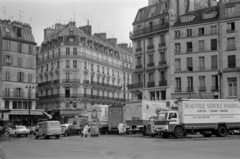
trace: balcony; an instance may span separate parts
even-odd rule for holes
[[[147,46],[147,49],[149,50],[154,49],[154,45],[151,45]]]
[[[205,71],[205,69],[206,71],[205,66],[201,66],[200,68],[199,66],[199,71]]]
[[[227,50],[226,48],[227,51],[236,50],[236,44],[230,44],[232,45],[227,45]]]
[[[148,34],[154,32],[161,31],[159,30],[165,29],[169,27],[168,23],[163,23],[165,24],[161,24],[155,25],[151,27],[147,27],[142,29],[136,30],[132,32],[130,32],[130,39],[132,39],[142,35]]]
[[[136,48],[136,52],[138,52],[142,51],[142,48]]]
[[[159,43],[159,47],[163,47],[166,46],[166,42],[161,42],[163,43]]]
[[[142,65],[138,65],[137,64],[136,69],[138,69],[142,68]]]
[[[189,53],[191,53],[192,52],[192,48],[187,48],[186,52]]]
[[[80,79],[62,79],[62,83],[80,83]]]
[[[60,80],[58,79],[56,80],[55,81],[54,79],[53,84],[59,84],[60,82]]]
[[[160,87],[163,86],[167,86],[167,80],[162,80],[164,81],[159,81],[159,85]]]
[[[181,50],[175,50],[175,54],[180,54],[181,52]]]
[[[218,70],[218,66],[211,66],[211,70]]]
[[[230,33],[235,32],[235,29],[227,29],[227,33]]]
[[[206,91],[206,86],[199,86],[198,89],[200,91]]]
[[[186,87],[186,91],[189,92],[194,92],[194,88],[192,87]]]
[[[211,86],[211,91],[219,91],[219,86],[215,85],[217,86]]]
[[[154,65],[154,63],[149,63],[148,62],[147,67],[153,67]]]
[[[164,65],[168,63],[165,61],[161,61],[160,60],[159,65]]]
[[[132,83],[134,84],[129,84],[129,85],[128,89],[132,89],[143,88],[143,83]]]
[[[228,68],[236,68],[236,63],[230,63],[232,64],[228,64]]]
[[[89,84],[89,80],[83,80],[83,84]]]
[[[46,81],[48,82],[43,82],[38,84],[38,87],[42,87],[45,86],[53,84],[52,83],[52,81]]]
[[[153,87],[155,87],[155,82],[153,81],[149,82],[148,81],[147,86],[148,88]]]
[[[199,52],[201,52],[205,51],[205,48],[199,48]]]
[[[175,87],[175,92],[181,92],[182,90],[182,88],[180,87]]]
[[[23,92],[22,88],[21,91],[14,91],[4,92],[3,90],[2,94],[2,98],[18,98],[16,99],[20,98],[19,99],[25,98],[29,98],[29,94],[24,92]]]
[[[93,81],[91,81],[91,85],[103,86],[102,85],[102,83]]]

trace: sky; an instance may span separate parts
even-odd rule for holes
[[[29,23],[32,27],[32,31],[36,42],[38,46],[42,44],[43,38],[43,29],[54,25],[58,22],[66,24],[70,21],[75,19],[76,25],[78,27],[87,25],[87,20],[92,27],[92,33],[98,33],[103,32],[107,33],[107,38],[117,38],[117,43],[131,43],[131,40],[129,38],[129,32],[133,30],[132,24],[139,9],[148,5],[148,0],[0,0],[0,19],[9,19],[26,23]],[[6,17],[4,11],[5,9]]]

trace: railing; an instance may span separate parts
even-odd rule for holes
[[[163,80],[165,81],[159,81],[159,85],[160,87],[163,86],[167,86],[167,80]]]
[[[134,84],[130,84],[128,85],[128,89],[132,89],[143,88],[143,83],[132,83]]]
[[[161,61],[160,60],[159,65],[164,65],[168,62],[165,61]]]
[[[187,53],[192,52],[192,48],[188,48],[186,51]]]
[[[155,87],[155,83],[156,82],[152,81],[147,83],[147,87]]]
[[[198,89],[200,91],[206,91],[206,86],[199,86]]]
[[[5,98],[29,98],[29,93],[27,92],[19,91],[21,92],[15,91],[11,91],[7,92],[3,91],[2,93],[2,97]],[[31,95],[30,99],[32,97],[32,93]]]
[[[136,52],[138,52],[142,51],[142,48],[136,48]]]
[[[236,63],[230,63],[232,64],[228,64],[228,68],[236,68]]]
[[[163,43],[159,43],[159,47],[163,47],[166,46],[166,42],[161,42]]]
[[[83,80],[83,84],[89,84],[89,80]]]
[[[80,83],[80,79],[62,79],[62,83]]]
[[[168,28],[169,27],[168,23],[164,23],[166,24],[159,24],[151,27],[147,27],[142,29],[136,30],[132,32],[130,32],[130,39],[133,38],[137,37],[138,36],[154,32],[158,31],[162,29]]]
[[[153,49],[154,49],[154,45],[151,45],[147,46],[147,48],[148,50]]]
[[[142,68],[142,65],[138,65],[137,64],[136,69]]]
[[[52,81],[46,81],[48,82],[43,82],[38,84],[38,87],[46,86],[47,85],[51,85],[52,83]]]
[[[209,35],[218,34],[218,31],[211,31],[208,33],[200,34],[196,33],[192,34],[182,33],[177,36],[173,37],[176,39],[183,38],[193,37],[204,36]]]
[[[189,92],[193,92],[194,90],[194,88],[192,87],[186,87],[186,91]]]
[[[227,32],[230,33],[231,32],[235,32],[235,29],[227,29]]]
[[[59,79],[56,80],[55,81],[54,79],[53,84],[57,84],[61,82],[60,81]]]
[[[117,89],[121,89],[121,87],[119,86],[114,85],[110,84],[103,83],[94,81],[91,81],[91,85],[101,86],[106,87],[114,88]]]
[[[215,85],[217,86],[211,86],[211,90],[214,91],[219,91],[219,86]]]
[[[175,92],[181,92],[182,91],[182,87],[175,87]]]
[[[236,44],[230,44],[232,45],[227,45],[227,49],[228,51],[232,50],[236,50]]]
[[[213,70],[217,70],[218,68],[218,66],[211,66],[212,71]]]
[[[154,65],[154,63],[149,63],[148,62],[147,67],[153,67]]]
[[[200,68],[199,66],[199,71],[205,71],[205,69],[206,71],[205,66],[201,66]]]
[[[181,50],[175,50],[175,54],[180,54],[181,52]]]

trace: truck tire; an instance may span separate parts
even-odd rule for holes
[[[178,126],[176,128],[175,126],[174,133],[174,137],[177,138],[182,138],[184,135],[184,131],[182,127]]]
[[[220,125],[216,131],[216,136],[219,137],[225,137],[227,134],[227,129],[224,125]]]
[[[161,137],[164,138],[169,138],[170,134],[168,133],[162,133]]]
[[[152,134],[149,136],[154,137],[155,137],[155,134]]]
[[[201,134],[205,137],[211,137],[213,135],[211,134]]]

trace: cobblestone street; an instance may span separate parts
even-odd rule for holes
[[[82,138],[79,136],[62,137],[59,139],[52,138],[47,140],[43,139],[36,140],[33,135],[27,138],[15,138],[3,137],[1,140],[1,145],[3,148],[9,159],[67,159],[65,158],[74,159],[82,158],[87,159],[107,159],[105,158],[124,159],[139,158],[143,159],[176,158],[188,159],[196,158],[194,159],[201,158],[239,158],[240,154],[239,145],[240,136],[228,136],[224,138],[210,137],[212,138],[205,138],[201,136],[192,136],[181,139],[176,139],[172,138],[168,139],[163,139],[159,137],[154,138],[141,136],[139,133],[135,135],[122,136],[112,135],[103,135],[97,138]]]

